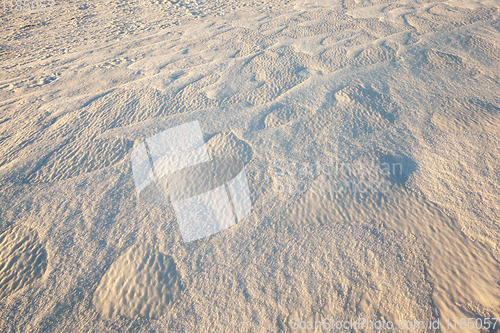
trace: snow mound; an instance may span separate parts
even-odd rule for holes
[[[386,129],[392,127],[395,119],[394,113],[397,109],[397,105],[386,95],[377,91],[371,87],[363,84],[355,84],[345,87],[333,94],[333,98],[336,103],[334,104],[338,110],[343,116],[341,117],[344,129],[351,131],[356,136],[365,133],[369,133]]]
[[[249,163],[253,155],[253,151],[250,145],[244,141],[240,139],[232,132],[226,133],[218,133],[208,141],[206,145],[209,153],[212,158],[219,159],[225,159],[229,158],[241,161],[246,164]]]
[[[176,265],[173,258],[169,256],[156,251],[148,246],[134,246],[129,249],[113,263],[101,280],[94,295],[94,304],[104,317],[113,317],[119,315],[131,318],[137,316],[152,318],[157,318],[167,313],[175,301],[179,300],[182,289],[180,273],[176,269]]]

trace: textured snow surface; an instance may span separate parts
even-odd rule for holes
[[[23,226],[16,226],[6,231],[0,235],[0,299],[30,284],[41,277],[45,271],[47,266],[47,254],[44,248],[38,241],[36,233]]]
[[[180,277],[173,259],[169,256],[158,252],[146,245],[133,247],[129,249],[113,263],[102,279],[94,295],[94,303],[97,309],[108,317],[120,315],[132,318],[137,315],[154,318],[166,314],[171,304],[179,299],[182,288]]]
[[[61,1],[45,12],[1,12],[0,25],[0,332],[272,332],[289,330],[290,319],[361,318],[410,321],[500,316],[500,164],[500,26],[498,1],[366,0],[335,0]],[[198,120],[208,154],[213,161],[238,160],[244,164],[252,203],[250,214],[230,228],[185,245],[172,203],[149,187],[137,197],[131,161],[133,148],[162,131]],[[335,173],[334,163],[362,166],[361,171]],[[229,175],[222,174],[196,184],[224,183]],[[196,189],[184,187],[178,193],[195,193]],[[386,163],[390,170],[376,169]]]

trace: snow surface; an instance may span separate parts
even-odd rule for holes
[[[291,319],[310,320],[325,318],[406,321],[440,319],[442,324],[446,318],[499,318],[500,314],[500,97],[500,4],[495,0],[436,1],[430,0],[206,0],[57,1],[50,10],[0,13],[0,332],[262,332],[289,331]],[[232,227],[202,239],[184,244],[173,207],[161,195],[150,201],[137,196],[131,162],[133,148],[164,130],[198,120],[211,159],[236,159],[244,163],[252,200],[251,213]]]

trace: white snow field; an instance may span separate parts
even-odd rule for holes
[[[415,332],[438,332],[429,323],[440,321],[440,332],[498,332],[500,325],[484,318],[500,318],[500,3],[496,0],[217,0],[45,1],[45,11],[13,2],[0,2],[0,332],[318,332],[330,330],[311,324],[361,319],[389,323],[425,322]],[[134,148],[143,164],[171,158],[181,167],[159,174],[134,172]],[[147,139],[196,122],[200,129],[174,132],[179,146],[146,146]],[[202,156],[182,146],[196,135]],[[146,177],[150,186],[138,189],[133,174]],[[343,329],[354,332],[385,331],[363,326]],[[209,218],[213,228],[200,230]]]

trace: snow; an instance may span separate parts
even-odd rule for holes
[[[406,0],[185,0],[77,1],[57,2],[44,12],[5,10],[0,18],[0,332],[96,331],[101,332],[286,332],[292,319],[311,320],[325,318],[407,321],[454,318],[498,318],[500,306],[499,145],[500,119],[500,38],[499,3],[493,0],[461,1]],[[209,156],[215,160],[234,159],[243,163],[251,200],[250,213],[231,227],[185,244],[173,204],[161,196],[142,200],[134,182],[132,152],[159,133],[197,121]],[[402,164],[403,176],[381,173],[331,175],[304,171],[276,174],[276,160],[283,167],[333,161],[355,165]],[[345,187],[372,182],[387,184],[388,193]],[[246,201],[243,208],[225,205],[226,212],[249,209]],[[334,192],[329,184],[343,184],[343,191]],[[215,182],[228,181],[227,175],[215,175]]]

